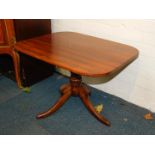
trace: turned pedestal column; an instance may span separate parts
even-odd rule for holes
[[[89,96],[91,92],[90,91],[87,86],[83,83],[82,84],[82,80],[81,76],[73,73],[71,73],[70,82],[68,84],[64,84],[60,89],[61,96],[57,101],[50,109],[45,112],[41,113],[37,115],[37,119],[39,119],[47,117],[58,110],[65,102],[70,96],[75,96],[80,97],[80,98],[88,110],[100,121],[106,125],[110,126],[110,122],[95,110],[90,100],[89,101]]]

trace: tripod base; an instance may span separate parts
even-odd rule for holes
[[[36,118],[39,119],[47,117],[58,110],[65,102],[71,96],[76,96],[80,97],[80,98],[88,110],[101,122],[108,126],[110,126],[110,122],[100,114],[96,111],[91,102],[89,99],[90,91],[87,86],[83,83],[82,82],[81,76],[80,76],[76,74],[72,73],[70,79],[70,83],[66,84],[62,86],[61,86],[60,90],[61,96],[57,101],[50,109],[45,112],[38,114]]]

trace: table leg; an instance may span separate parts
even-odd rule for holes
[[[38,114],[36,118],[39,119],[47,117],[58,110],[65,102],[71,95],[71,94],[70,90],[69,92],[67,92],[61,96],[58,100],[50,109],[45,112]]]
[[[60,90],[61,94],[61,96],[55,104],[48,110],[47,111],[37,115],[37,117],[38,119],[47,117],[58,110],[65,102],[70,96],[76,96],[80,97],[86,107],[97,119],[103,123],[108,126],[110,126],[110,122],[100,114],[96,111],[89,99],[90,91],[87,86],[83,83],[82,84],[82,80],[81,76],[77,75],[73,73],[72,72],[70,79],[70,83],[65,85],[61,86]]]
[[[60,87],[60,91],[61,95],[65,94],[67,91],[71,91],[71,87],[69,83],[67,84],[65,84]]]
[[[106,118],[96,111],[91,102],[89,99],[89,97],[87,93],[84,89],[81,89],[80,93],[80,97],[87,109],[100,121],[106,125],[108,126],[112,125],[110,123]]]
[[[17,84],[19,88],[22,88],[22,84],[20,76],[20,58],[19,54],[15,51],[13,51],[12,54],[14,65],[15,75]]]

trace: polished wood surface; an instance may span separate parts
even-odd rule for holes
[[[13,20],[16,37],[16,40],[17,42],[23,40],[39,36],[46,34],[51,34],[52,30],[51,29],[51,20],[49,19],[15,19]]]
[[[47,34],[51,34],[51,20],[49,19],[0,19],[0,54],[7,55],[11,56],[11,57],[13,61],[14,69],[17,83],[20,88],[23,80],[22,80],[24,76],[21,76],[20,72],[20,68],[19,55],[14,50],[14,43],[15,45],[16,41],[20,41],[24,39],[27,39],[42,35]],[[47,67],[43,69],[46,70],[50,73],[51,73],[51,69],[48,69],[52,66]],[[24,60],[26,61],[23,62],[28,64],[28,61]],[[44,68],[41,65],[42,69]],[[45,76],[47,77],[46,74]]]
[[[0,45],[6,45],[7,43],[7,37],[6,32],[6,28],[4,20],[0,19]]]
[[[105,124],[105,125],[109,126],[111,125],[110,123],[106,118],[96,111],[89,98],[90,92],[87,86],[83,83],[82,84],[82,79],[79,75],[72,73],[70,79],[70,83],[64,85],[60,88],[61,96],[55,104],[50,108],[48,110],[37,115],[36,119],[41,119],[49,116],[58,110],[65,102],[71,96],[75,96],[80,97],[82,101],[86,107],[100,122]]]
[[[0,22],[0,30],[1,28],[0,32],[1,34],[0,49],[0,54],[6,54],[10,56],[11,56],[11,59],[12,57],[15,72],[16,80],[19,87],[21,87],[21,83],[19,73],[19,57],[17,53],[13,50],[15,41],[15,36],[13,22],[11,19],[1,19]]]
[[[138,50],[133,47],[126,45],[94,37],[77,33],[69,32],[60,32],[55,34],[46,35],[26,40],[16,43],[15,47],[16,51],[23,53],[56,66],[69,70],[71,72],[70,83],[63,85],[60,89],[61,96],[55,104],[50,108],[46,111],[37,115],[38,120],[39,119],[47,117],[58,110],[65,102],[71,95],[80,97],[80,98],[88,110],[101,122],[110,127],[110,122],[106,118],[96,111],[89,99],[90,91],[86,85],[82,81],[81,75],[94,77],[103,76],[116,72],[122,69],[134,60],[138,55]]]
[[[12,20],[8,19],[0,19],[0,51],[4,51],[2,50],[5,49],[12,47],[12,46],[14,42],[14,29],[13,25]]]
[[[121,69],[127,65],[135,59],[138,55],[138,50],[130,46],[110,41],[101,39],[94,37],[77,33],[69,32],[60,32],[58,33],[54,33],[50,35],[46,35],[39,37],[19,42],[15,45],[16,50],[29,55],[36,58],[59,67],[61,67],[75,73],[82,75],[89,76],[93,77],[102,76],[112,73]]]
[[[46,63],[30,57],[26,55],[22,54],[20,54],[20,77],[22,82],[22,86],[27,87],[28,87],[48,77],[52,75],[54,68],[54,67]],[[52,29],[51,28],[51,19],[13,19],[14,28],[15,34],[16,42],[23,40],[28,39],[39,36],[47,34],[51,34]]]

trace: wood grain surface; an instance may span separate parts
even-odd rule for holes
[[[53,65],[66,69],[73,73],[92,77],[96,77],[103,76],[113,73],[122,69],[138,57],[138,51],[136,48],[123,44],[86,35],[78,33],[72,32],[60,32],[56,33],[50,34],[22,41],[16,43],[15,48],[18,51]]]

